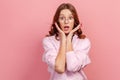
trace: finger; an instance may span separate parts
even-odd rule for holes
[[[60,32],[61,30],[56,22],[55,21],[55,25],[58,31]]]
[[[80,27],[80,24],[71,31],[73,32],[77,31]]]
[[[80,23],[81,28],[82,27],[82,23]]]

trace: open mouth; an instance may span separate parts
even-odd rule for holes
[[[68,31],[69,30],[69,26],[64,26],[64,31]]]

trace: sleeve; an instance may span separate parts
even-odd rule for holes
[[[74,50],[76,51],[70,51],[66,53],[67,69],[69,71],[74,71],[72,72],[78,71],[82,68],[84,67],[91,62],[89,57],[88,54],[90,47],[90,43],[89,39],[85,38],[85,39],[80,46],[79,43],[76,48],[78,48]]]
[[[44,53],[42,59],[45,63],[47,63],[50,68],[54,68],[55,62],[55,61],[57,54],[55,49],[53,45],[48,37],[47,37],[43,39],[42,44],[43,42]]]

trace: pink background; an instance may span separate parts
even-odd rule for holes
[[[92,63],[88,66],[84,70],[89,80],[120,80],[120,8],[120,1],[118,0],[40,0],[0,0],[0,80],[48,80],[50,75],[47,71],[47,65],[44,63],[42,61],[43,50],[41,41],[45,34],[47,34],[51,24],[53,16],[57,7],[62,3],[65,2],[69,2],[73,4],[76,8],[78,12],[80,20],[82,21],[84,27],[82,28],[84,33],[90,38],[92,45],[92,47],[90,51],[90,57],[92,61]]]

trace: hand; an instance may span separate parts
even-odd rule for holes
[[[77,27],[70,31],[70,32],[67,37],[68,40],[71,40],[72,37],[75,31],[76,31],[81,27],[80,23]]]
[[[55,21],[55,25],[58,31],[61,38],[62,39],[66,39],[66,37],[65,33],[61,30],[56,22]]]

